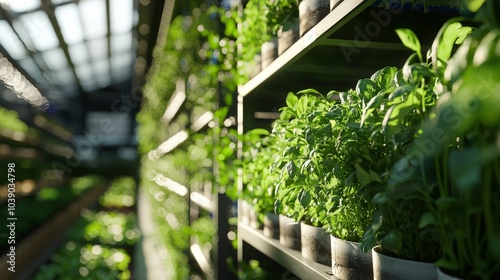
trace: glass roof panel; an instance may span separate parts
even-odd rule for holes
[[[74,64],[79,64],[88,63],[90,59],[88,53],[87,48],[85,43],[79,43],[77,44],[69,45],[68,48],[71,57]]]
[[[80,12],[83,18],[85,32],[87,35],[88,39],[92,39],[105,36],[107,32],[106,13],[105,1],[99,0],[83,0],[79,2]]]
[[[131,30],[133,25],[133,0],[110,0],[110,15],[111,29],[111,33],[121,33],[126,32]]]
[[[93,78],[93,70],[90,64],[82,64],[84,65],[79,65],[75,67],[75,70],[79,79],[83,81],[84,80],[92,80]]]
[[[70,68],[67,68],[56,71],[53,71],[52,73],[52,77],[54,81],[57,85],[60,85],[69,83],[74,82],[74,78]]]
[[[107,38],[104,37],[104,38],[93,40],[88,43],[89,45],[89,49],[91,53],[91,57],[96,60],[102,59],[102,58],[107,56],[108,50]]]
[[[19,19],[25,29],[26,29],[27,33],[32,40],[35,47],[38,51],[43,51],[57,47],[59,43],[53,28],[45,12],[41,11],[30,13],[19,16]]]
[[[133,41],[132,32],[128,32],[128,33],[112,35],[111,40],[111,45],[113,54],[114,53],[126,51],[131,51],[132,49],[132,43]]]
[[[119,54],[114,54],[111,60],[111,64],[112,70],[111,72],[115,81],[122,81],[128,79],[132,71],[133,55],[132,53],[123,53]]]
[[[95,73],[97,77],[102,76],[108,75],[109,73],[109,64],[107,59],[101,59],[101,60],[94,62],[93,66],[94,64]]]
[[[47,51],[46,51],[41,54],[43,59],[48,67],[52,70],[58,70],[60,69],[68,66],[67,60],[62,49],[57,48]]]
[[[95,79],[91,78],[93,79],[87,79],[81,80],[81,84],[84,91],[89,92],[95,90],[101,86],[97,83],[96,83]]]
[[[36,83],[41,83],[45,82],[45,78],[33,59],[34,58],[28,57],[26,57],[18,61],[19,63],[22,68],[28,72],[30,76],[34,79]]]
[[[14,32],[10,26],[5,20],[0,20],[0,43],[5,49],[13,59],[21,59],[26,56],[26,51],[22,43]]]
[[[57,5],[71,2],[73,2],[76,0],[52,0],[53,4]]]
[[[64,38],[67,44],[72,44],[82,42],[84,38],[83,30],[81,24],[79,17],[78,9],[76,4],[67,4],[69,5],[60,6],[55,9],[55,13],[62,32]]]
[[[4,1],[0,1],[1,2],[7,3],[9,9],[15,12],[23,12],[30,11],[36,9],[40,7],[41,1],[39,0],[2,0]]]

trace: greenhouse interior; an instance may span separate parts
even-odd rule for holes
[[[0,280],[112,279],[129,280],[198,279],[475,280],[500,280],[500,0],[74,0],[0,0],[0,167],[3,178],[0,182]]]

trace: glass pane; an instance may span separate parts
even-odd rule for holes
[[[18,61],[20,65],[25,71],[29,73],[30,76],[34,79],[36,83],[43,83],[45,82],[45,78],[33,59],[30,57],[26,57],[26,58],[19,60]]]
[[[65,96],[76,96],[78,93],[78,89],[75,85],[74,83],[68,83],[66,84],[62,84],[58,85],[58,88],[63,92]]]
[[[63,4],[71,2],[75,2],[75,0],[52,0],[53,4],[56,5]]]
[[[131,66],[133,62],[133,57],[132,53],[126,52],[128,53],[123,53],[117,54],[115,53],[112,57],[111,62],[113,70],[118,70],[121,68],[131,67]]]
[[[85,34],[86,32],[88,39],[92,39],[105,36],[107,33],[106,12],[105,9],[105,1],[101,0],[83,0],[79,2],[80,12],[83,18]]]
[[[54,48],[58,46],[58,40],[55,33],[53,28],[45,12],[41,11],[37,11],[29,14],[21,15],[19,19],[27,33],[27,34],[32,40],[35,47],[38,51],[43,51]]]
[[[128,33],[116,35],[116,34],[111,37],[111,41],[112,53],[117,54],[115,53],[126,51],[131,51],[132,47],[133,37],[132,39],[132,34],[133,33],[129,32]]]
[[[70,45],[69,48],[69,52],[71,57],[74,64],[81,64],[88,63],[89,61],[89,56],[87,50],[86,44],[84,43],[79,44]]]
[[[9,1],[0,1],[1,2],[7,2],[9,9],[15,12],[24,12],[33,10],[39,7],[40,7],[41,0],[21,0],[23,1],[18,0],[12,1],[13,0]]]
[[[26,53],[25,49],[22,43],[14,32],[10,26],[6,21],[2,20],[0,23],[0,43],[5,50],[16,60],[25,57]]]
[[[132,29],[133,19],[133,0],[110,0],[110,14],[111,28],[111,32],[115,34],[117,33],[121,33],[129,31]]]
[[[52,72],[52,77],[55,83],[59,85],[64,84],[71,83],[69,82],[74,82],[74,78],[70,68],[66,68],[64,69]]]
[[[108,72],[108,74],[101,76],[99,76],[97,81],[102,88],[108,87],[112,83],[111,78],[109,74]]]
[[[113,55],[111,62],[113,79],[117,82],[119,81],[123,81],[129,79],[131,74],[132,69],[133,57],[132,53],[123,53],[121,54],[117,54]]]
[[[84,38],[82,27],[80,23],[81,22],[79,16],[77,6],[76,4],[70,4],[62,6],[55,8],[55,13],[62,32],[64,38],[67,44],[72,44],[82,42]]]
[[[42,52],[42,57],[48,67],[52,70],[58,70],[67,66],[68,65],[67,60],[62,49],[57,48],[57,49],[50,50],[43,53]]]
[[[101,86],[96,83],[95,79],[87,79],[85,80],[81,80],[81,84],[84,91],[86,92],[90,92],[95,90],[99,88]]]
[[[77,75],[81,81],[86,80],[93,80],[93,70],[90,64],[83,64],[85,65],[80,65],[75,67],[75,72],[76,70]]]
[[[107,39],[105,38],[101,38],[103,39],[98,39],[90,41],[89,44],[89,49],[91,53],[91,57],[95,60],[98,60],[107,57],[108,49]]]
[[[104,76],[108,76],[109,74],[109,64],[107,59],[102,59],[94,63],[94,65],[95,73],[97,77]]]

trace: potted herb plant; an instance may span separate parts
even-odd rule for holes
[[[299,30],[298,7],[300,0],[276,0],[272,1],[266,1],[267,13],[267,20],[271,34],[276,34],[278,38],[278,55],[280,55],[294,43],[299,39]]]
[[[303,0],[299,5],[300,32],[301,37],[308,31],[323,19],[330,11],[330,0]]]
[[[320,95],[316,91],[306,90],[297,94],[289,93],[286,100],[287,106],[282,108],[281,119],[274,123],[273,131],[281,140],[282,152],[273,165],[273,169],[280,174],[276,191],[276,212],[285,214],[300,222],[301,242],[301,252],[304,257],[320,263],[330,265],[331,261],[329,235],[322,229],[321,218],[326,212],[322,203],[326,198],[326,191],[319,173],[315,169],[315,163],[308,159],[312,151],[311,141],[315,139],[313,131],[323,124],[320,120],[322,115],[326,114],[333,101]]]
[[[377,244],[373,251],[374,275],[377,279],[384,276],[396,279],[435,279],[436,275],[433,263],[437,258],[439,247],[427,228],[420,228],[419,218],[427,209],[420,194],[418,185],[405,185],[396,187],[390,179],[392,165],[398,160],[405,156],[415,137],[422,128],[421,122],[428,116],[442,90],[442,79],[445,65],[452,51],[454,44],[459,43],[470,33],[471,29],[454,19],[445,24],[434,41],[433,47],[424,62],[421,52],[420,43],[414,33],[406,29],[399,29],[397,32],[404,44],[415,52],[407,61],[401,70],[396,69],[377,72],[373,77],[388,81],[363,109],[362,125],[372,127],[371,146],[382,152],[378,156],[367,154],[372,160],[366,165],[358,167],[358,176],[364,177],[365,183],[378,186],[379,191],[374,197],[373,201],[377,209],[374,213],[375,217],[372,225],[368,227],[364,234],[363,245],[367,251]],[[398,172],[394,172],[393,178],[399,176]],[[369,174],[379,174],[377,178]]]
[[[450,60],[444,74],[446,91],[440,99],[433,115],[424,124],[422,136],[417,139],[412,153],[397,166],[405,176],[398,178],[401,182],[407,181],[411,182],[420,181],[425,186],[422,191],[429,210],[420,219],[420,226],[428,226],[434,229],[441,249],[440,259],[435,263],[440,269],[438,274],[441,279],[495,279],[500,277],[500,247],[498,242],[500,209],[498,205],[500,174],[500,154],[498,146],[500,127],[500,115],[496,109],[500,102],[498,91],[500,83],[500,54],[497,50],[500,31],[497,21],[500,9],[496,1],[471,1],[467,3],[470,10],[477,13],[478,17],[483,23],[462,45]]]
[[[279,220],[277,214],[274,213],[274,194],[275,178],[268,167],[273,163],[277,155],[276,151],[277,147],[273,138],[265,129],[255,129],[245,134],[245,140],[244,159],[242,163],[245,201],[246,199],[258,216],[259,221],[264,227],[264,234],[269,237],[275,238],[279,238]]]

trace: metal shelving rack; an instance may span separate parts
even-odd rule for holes
[[[401,67],[412,52],[402,45],[394,30],[398,28],[408,28],[414,31],[422,44],[422,50],[429,48],[435,35],[444,22],[458,13],[454,9],[425,12],[403,6],[392,5],[387,9],[378,7],[379,2],[372,0],[345,0],[273,62],[248,82],[238,87],[238,132],[242,134],[251,129],[259,127],[269,128],[272,120],[259,118],[257,112],[277,113],[279,108],[285,105],[285,99],[288,92],[296,92],[311,87],[325,94],[333,89],[341,91],[353,88],[359,79],[368,78],[377,70],[390,65]],[[261,231],[253,229],[243,223],[239,217],[238,228],[238,261],[244,260],[244,243],[259,251],[302,279],[336,279],[328,273],[331,268],[305,260],[299,252],[283,246],[276,240],[265,237]],[[244,187],[240,180],[240,188]]]

